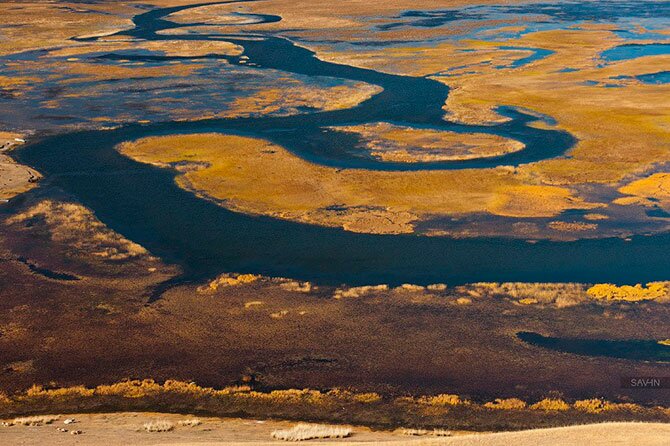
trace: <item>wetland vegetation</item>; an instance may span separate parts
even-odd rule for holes
[[[0,234],[0,413],[7,416],[69,411],[156,410],[362,424],[386,428],[504,430],[600,421],[668,421],[670,403],[662,390],[637,391],[620,387],[621,376],[657,376],[667,372],[669,303],[670,121],[668,1],[504,2],[401,0],[396,2],[232,1],[201,3],[188,0],[33,2],[11,0],[0,5]]]

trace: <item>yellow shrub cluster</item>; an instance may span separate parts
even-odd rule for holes
[[[95,390],[80,386],[76,386],[63,388],[49,389],[45,389],[41,386],[34,385],[26,391],[25,395],[28,397],[43,397],[53,399],[80,397],[85,397],[92,396]]]
[[[440,394],[433,396],[424,396],[419,398],[418,401],[420,404],[424,404],[434,406],[454,406],[468,403],[467,401],[460,398],[460,396],[452,394]]]
[[[587,290],[587,294],[593,299],[600,300],[628,301],[633,302],[645,300],[652,300],[668,296],[668,282],[650,282],[644,287],[640,284],[633,286],[627,285],[619,286],[611,284],[596,284]]]
[[[241,285],[251,283],[259,280],[262,276],[251,274],[223,274],[218,277],[207,284],[197,288],[198,293],[209,293],[214,292],[220,288],[224,287]]]
[[[588,399],[584,400],[579,400],[574,403],[573,407],[578,410],[589,413],[599,413],[609,411],[637,411],[641,409],[639,405],[631,403],[615,403],[599,399]]]
[[[534,410],[555,411],[566,411],[570,408],[569,404],[562,400],[558,399],[546,398],[530,406],[530,408]]]
[[[659,407],[650,410],[632,403],[615,403],[599,399],[580,400],[571,405],[559,398],[546,398],[531,405],[517,398],[498,399],[484,404],[475,403],[453,394],[442,394],[431,396],[407,396],[389,400],[374,392],[358,393],[342,389],[334,389],[327,392],[308,389],[292,389],[263,392],[251,390],[249,386],[233,386],[220,389],[199,386],[191,382],[169,380],[162,384],[146,378],[146,380],[131,380],[89,388],[79,386],[51,389],[35,386],[20,394],[9,396],[0,393],[0,409],[6,415],[38,413],[42,411],[93,410],[102,407],[116,407],[120,410],[143,410],[168,407],[172,410],[184,410],[195,406],[213,413],[223,414],[243,412],[260,416],[279,416],[283,414],[332,414],[357,405],[367,405],[360,413],[375,414],[410,414],[422,417],[442,417],[453,410],[459,416],[472,412],[495,417],[494,411],[527,411],[558,412],[573,411],[585,414],[598,414],[606,412],[651,412],[670,417],[670,409]]]

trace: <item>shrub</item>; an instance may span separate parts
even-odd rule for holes
[[[475,297],[485,296],[492,297],[509,297],[523,304],[540,303],[553,303],[564,302],[577,303],[586,299],[585,288],[582,284],[570,283],[528,283],[511,282],[507,283],[476,283],[462,288],[462,290]]]
[[[570,406],[564,400],[558,399],[546,398],[530,406],[530,408],[534,410],[555,411],[565,411],[569,410]]]
[[[231,274],[227,273],[219,276],[207,284],[197,288],[198,293],[212,293],[223,287],[237,286],[254,282],[262,278],[261,276],[252,274]]]
[[[611,284],[597,284],[588,289],[587,294],[592,298],[597,300],[616,301],[624,301],[635,302],[645,300],[652,300],[668,296],[668,282],[650,282],[644,287],[640,284],[633,286],[627,285],[619,286]]]
[[[288,281],[280,284],[280,288],[285,289],[283,290],[289,291],[305,293],[309,293],[315,288],[311,282]]]
[[[401,435],[412,436],[426,436],[431,435],[429,436],[444,437],[451,436],[452,432],[448,430],[442,429],[436,429],[430,430],[424,429],[406,428],[402,428],[398,431]]]
[[[605,411],[605,402],[601,399],[588,399],[584,400],[579,400],[574,402],[573,407],[577,410],[589,413],[599,413]]]
[[[31,397],[43,397],[51,399],[74,398],[92,396],[94,392],[93,389],[89,389],[83,386],[77,386],[53,389],[45,389],[41,386],[34,385],[26,391],[26,396]]]
[[[450,394],[441,394],[434,396],[426,396],[419,398],[418,402],[421,404],[425,404],[433,406],[453,406],[457,405],[466,404],[467,402],[461,399],[458,395]]]
[[[353,394],[353,399],[358,402],[363,403],[374,403],[379,401],[382,399],[380,395],[374,392],[371,392],[367,393]]]
[[[516,398],[501,399],[497,398],[492,402],[488,402],[484,404],[484,407],[492,409],[503,410],[518,410],[525,409],[527,405],[526,402]]]
[[[352,433],[352,429],[347,427],[330,426],[326,425],[320,425],[300,423],[290,429],[276,430],[271,433],[272,437],[279,440],[290,441],[301,441],[313,439],[338,438],[344,438],[349,437]]]
[[[425,287],[420,285],[410,284],[402,284],[396,288],[396,290],[403,291],[413,292],[417,292],[424,291]]]
[[[353,287],[342,289],[339,288],[335,290],[333,297],[337,299],[344,298],[355,298],[360,297],[374,293],[384,291],[386,291],[390,288],[385,284],[373,286],[372,285],[366,286]]]
[[[198,418],[194,418],[192,419],[188,419],[179,421],[178,425],[183,426],[194,427],[202,424],[201,420],[197,419]]]
[[[410,436],[422,436],[427,435],[429,431],[425,429],[405,428],[401,428],[399,432],[403,435]]]
[[[45,416],[41,416],[19,417],[14,419],[12,423],[16,425],[33,426],[38,426],[52,423],[57,420],[58,420],[59,416],[47,415],[43,415]]]
[[[144,423],[143,428],[148,432],[167,432],[172,431],[175,427],[173,423],[169,421],[165,420],[158,420]]]
[[[95,393],[100,395],[115,396],[120,396],[126,398],[139,398],[158,395],[163,389],[161,385],[152,380],[148,379],[149,380],[130,380],[108,385],[101,385],[96,387]]]

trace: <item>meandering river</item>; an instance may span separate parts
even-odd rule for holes
[[[478,281],[515,281],[640,282],[670,278],[667,256],[670,236],[636,237],[629,241],[614,238],[571,242],[541,241],[533,244],[517,239],[489,238],[455,239],[406,235],[369,235],[236,213],[179,188],[174,182],[175,172],[138,163],[120,155],[114,148],[118,143],[147,136],[202,132],[236,133],[267,139],[310,161],[336,167],[396,170],[479,168],[526,163],[562,155],[575,141],[569,133],[527,126],[538,118],[510,109],[500,110],[512,120],[496,126],[468,126],[445,122],[443,106],[450,90],[444,85],[428,78],[393,75],[319,60],[314,53],[285,39],[271,34],[197,35],[159,35],[158,31],[192,25],[169,22],[169,14],[206,4],[152,10],[134,18],[135,28],[118,34],[153,40],[223,40],[244,46],[244,54],[257,69],[273,69],[310,76],[327,76],[365,82],[383,87],[383,92],[351,109],[289,116],[207,120],[124,126],[113,130],[85,131],[47,137],[16,152],[16,158],[46,174],[47,182],[74,195],[111,228],[185,270],[179,281],[200,280],[225,271],[247,272],[334,284],[401,283],[443,283],[453,284]],[[336,131],[323,132],[325,127],[380,122],[454,131],[492,133],[522,141],[527,149],[495,158],[439,163],[396,164],[355,156],[356,137]],[[278,21],[280,17],[252,14],[252,21]],[[171,59],[167,57],[122,55],[124,59]],[[240,63],[238,56],[209,56]],[[122,57],[111,53],[106,58]]]

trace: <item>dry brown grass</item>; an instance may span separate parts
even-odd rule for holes
[[[515,300],[519,303],[529,305],[538,303],[555,305],[557,307],[566,307],[575,305],[589,301],[586,291],[587,286],[583,284],[571,283],[524,283],[518,282],[498,283],[488,282],[486,283],[476,283],[458,288],[464,293],[470,296],[475,297],[510,298]]]
[[[398,430],[401,435],[412,436],[423,436],[446,437],[454,435],[451,431],[443,429],[431,429],[433,430],[426,429],[406,428],[402,428]]]
[[[191,418],[191,419],[182,420],[177,423],[181,426],[191,427],[195,427],[201,425],[202,421],[199,419],[195,418]]]
[[[169,432],[174,430],[175,426],[172,422],[165,420],[154,420],[156,421],[151,421],[143,424],[143,428],[148,432],[153,432],[151,433],[160,432]]]
[[[276,81],[283,84],[282,88],[266,88],[252,95],[235,99],[225,112],[221,112],[220,116],[225,117],[258,116],[276,115],[281,116],[299,114],[301,108],[311,108],[326,111],[338,110],[351,108],[367,100],[381,91],[380,87],[359,82],[352,85],[342,85],[321,89],[308,86],[300,83],[293,79],[287,78]]]
[[[390,288],[385,284],[381,284],[379,285],[371,285],[354,287],[340,288],[336,289],[333,296],[335,299],[348,298],[357,298],[369,295],[386,291]]]
[[[365,142],[365,148],[372,157],[385,161],[394,162],[430,162],[481,158],[497,156],[521,150],[525,147],[520,142],[489,134],[467,133],[460,133],[423,129],[415,129],[382,122],[378,123],[353,126],[333,127],[333,129],[346,132],[359,134]]]
[[[15,425],[32,426],[39,426],[47,424],[51,424],[55,421],[59,419],[59,416],[47,415],[40,416],[18,417],[11,422]]]
[[[424,404],[434,406],[455,406],[465,404],[470,404],[470,402],[466,400],[463,400],[460,396],[451,394],[440,394],[433,396],[425,396],[421,397],[417,400],[419,404]]]
[[[352,428],[345,427],[299,423],[290,429],[276,430],[271,433],[272,437],[278,440],[291,441],[301,441],[315,439],[338,438],[345,438],[350,436],[353,432]]]

